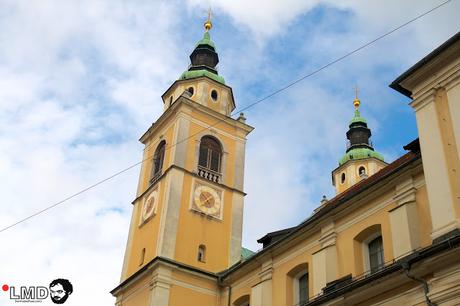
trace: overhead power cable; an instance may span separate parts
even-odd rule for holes
[[[447,0],[407,21],[400,25],[372,40],[345,54],[309,73],[276,90],[260,99],[234,112],[237,114],[255,106],[280,93],[281,92],[286,90],[304,80],[339,62],[382,39],[401,29],[447,4],[453,0]],[[124,173],[150,159],[154,157],[151,155],[138,162],[127,167],[71,195],[26,217],[23,218],[1,229],[0,228],[0,233],[18,225],[30,219],[46,212],[102,184]],[[165,151],[170,149],[202,133],[202,132],[210,129],[225,121],[225,119],[220,119],[213,124],[197,132],[166,147]]]

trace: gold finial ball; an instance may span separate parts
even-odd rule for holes
[[[208,31],[212,28],[212,24],[210,20],[207,20],[204,24],[204,26],[206,30],[207,31]]]
[[[353,102],[354,106],[356,109],[359,108],[360,104],[360,100],[359,99],[355,99]]]

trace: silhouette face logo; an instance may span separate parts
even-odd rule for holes
[[[65,279],[56,279],[51,282],[49,286],[50,292],[50,296],[53,303],[58,304],[63,304],[67,300],[69,296],[73,291],[73,287],[71,283],[67,280]]]

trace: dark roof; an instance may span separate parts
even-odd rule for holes
[[[352,198],[365,191],[384,179],[390,176],[419,159],[421,158],[420,152],[415,151],[410,151],[373,175],[364,180],[363,180],[337,195],[326,203],[325,205],[314,214],[296,227],[291,228],[292,230],[283,236],[282,239],[272,243],[260,251],[244,262],[240,262],[225,270],[219,273],[222,279],[234,271],[254,260],[266,252],[282,243],[282,242],[296,233],[301,229],[314,224],[319,219],[326,215],[333,210],[345,203]],[[416,142],[416,139],[409,144],[404,147],[407,147]]]
[[[288,228],[272,232],[268,233],[264,236],[256,241],[259,243],[262,243],[264,248],[273,243],[283,238],[293,230],[297,227],[290,227],[292,228]]]
[[[420,152],[420,148],[419,137],[408,144],[402,147],[406,150],[409,151],[410,151],[415,153]]]
[[[460,40],[460,31],[446,41],[441,45],[419,61],[396,79],[392,82],[389,86],[397,91],[410,98],[411,98],[412,92],[399,84],[405,80],[405,79],[419,69],[432,60],[455,43]]]

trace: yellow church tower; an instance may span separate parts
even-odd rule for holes
[[[339,166],[332,173],[332,182],[336,189],[336,193],[338,194],[344,191],[360,181],[374,174],[387,165],[382,155],[374,150],[372,142],[370,141],[371,131],[368,127],[366,119],[362,117],[359,109],[361,102],[358,96],[358,89],[356,89],[356,96],[353,102],[355,109],[354,117],[349,121],[349,129],[346,134],[348,141],[346,152],[339,162]]]
[[[241,248],[244,193],[243,189],[246,136],[254,129],[246,124],[243,114],[237,119],[231,118],[231,112],[236,108],[232,90],[218,74],[216,67],[219,61],[214,42],[210,38],[211,21],[209,17],[204,25],[205,31],[203,38],[199,40],[190,56],[191,66],[163,93],[164,112],[139,139],[145,145],[136,198],[132,202],[133,208],[120,285],[111,292],[117,299],[117,305],[152,306],[183,305],[172,300],[188,294],[171,290],[183,290],[175,282],[192,286],[198,272],[212,275],[229,267],[241,259]],[[206,284],[201,283],[200,288],[206,288]],[[208,284],[215,287],[215,281]],[[183,275],[173,275],[182,271]]]

